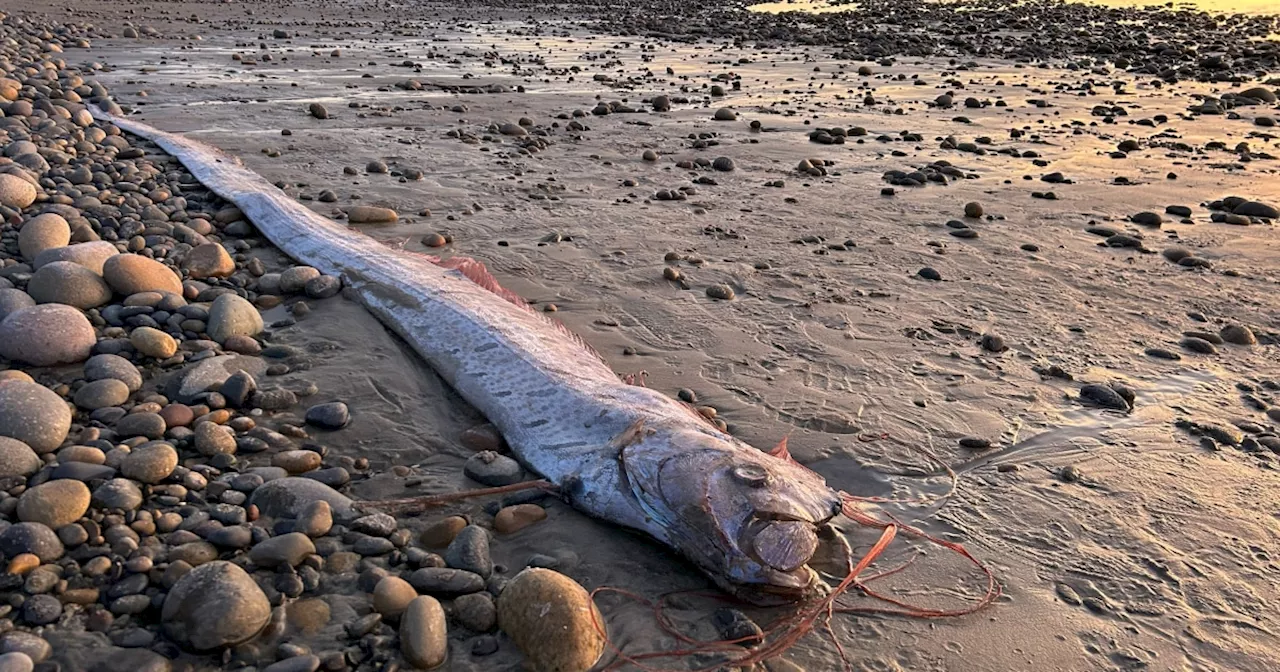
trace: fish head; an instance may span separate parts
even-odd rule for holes
[[[841,511],[842,502],[819,475],[795,463],[765,453],[727,435],[709,428],[661,430],[636,438],[621,450],[621,462],[632,493],[659,536],[692,560],[726,590],[752,602],[763,603],[801,600],[820,591],[824,585],[806,564],[818,549],[820,528]]]

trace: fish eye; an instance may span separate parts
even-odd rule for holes
[[[763,487],[766,483],[768,479],[768,475],[765,469],[759,465],[749,464],[735,466],[732,470],[733,476],[738,480],[752,487]]]

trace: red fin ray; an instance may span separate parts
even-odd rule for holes
[[[787,445],[788,437],[784,436],[771,450],[767,451],[768,454],[788,462],[795,462],[790,453]]]
[[[559,321],[550,318],[539,312],[519,295],[501,286],[483,263],[473,258],[464,256],[455,256],[444,259],[433,255],[417,253],[432,263],[443,268],[456,271],[472,282],[512,304],[522,308],[546,321],[579,346],[593,355],[602,362],[606,362],[603,357],[579,335],[569,329]]]

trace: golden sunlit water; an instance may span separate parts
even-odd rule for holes
[[[1165,6],[1175,9],[1196,9],[1215,12],[1261,14],[1280,14],[1280,0],[1182,0],[1172,3],[1167,0],[1087,0],[1088,4],[1098,4],[1115,7],[1160,7]],[[761,3],[748,6],[749,10],[770,13],[778,13],[792,11],[800,11],[814,13],[849,11],[857,8],[857,4],[844,4],[834,5],[824,0],[781,0],[783,1]]]

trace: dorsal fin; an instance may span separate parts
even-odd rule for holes
[[[784,436],[773,449],[766,452],[770,455],[789,462],[795,462],[789,452],[787,445],[788,437]]]
[[[517,294],[501,286],[483,263],[473,258],[464,256],[455,256],[445,259],[432,255],[414,252],[435,264],[444,268],[456,271],[469,280],[512,304],[522,308],[551,324],[563,334],[602,362],[607,363],[603,357],[579,335],[569,329],[562,323],[548,317],[537,310]]]
[[[433,262],[442,267],[457,271],[465,277],[481,287],[495,294],[514,305],[529,308],[528,302],[518,295],[502,287],[488,270],[483,263],[471,257],[459,256],[454,256],[446,259],[440,259]]]

